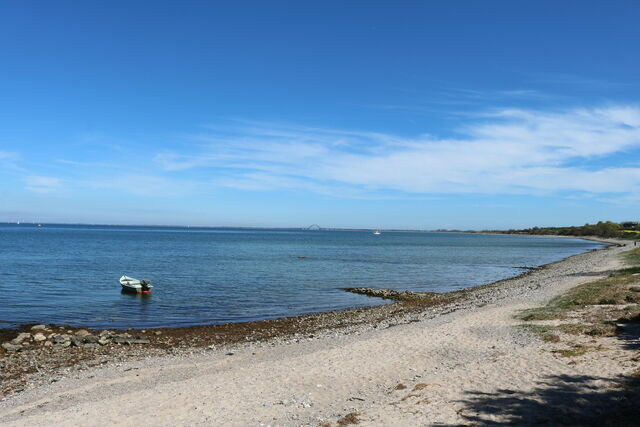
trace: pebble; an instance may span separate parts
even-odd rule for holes
[[[33,336],[34,341],[39,342],[44,341],[47,339],[45,335],[41,333],[38,333]]]
[[[31,329],[32,331],[37,330],[42,330],[46,329],[46,325],[42,324],[38,324],[31,327]]]

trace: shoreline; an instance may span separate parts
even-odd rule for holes
[[[37,364],[32,372],[9,380],[17,387],[0,400],[0,417],[16,425],[77,424],[145,423],[145,414],[158,410],[159,422],[167,424],[192,424],[196,422],[227,424],[257,424],[263,422],[283,425],[318,424],[355,413],[367,413],[372,424],[386,424],[403,419],[407,415],[396,411],[425,389],[445,400],[426,419],[436,422],[461,422],[454,398],[465,387],[505,387],[494,367],[487,368],[490,359],[509,364],[503,372],[525,369],[525,379],[561,367],[572,370],[578,367],[538,354],[539,340],[525,331],[513,330],[513,311],[544,301],[578,284],[603,277],[619,264],[618,254],[633,248],[615,246],[616,241],[609,241],[612,245],[566,258],[513,278],[458,292],[459,298],[428,306],[409,301],[373,307],[268,321],[192,328],[203,333],[180,335],[181,330],[164,330],[148,345],[110,345],[90,348],[74,347],[52,353],[69,356],[58,365]],[[10,358],[20,367],[29,366],[28,352],[0,354],[4,368],[11,367]],[[211,400],[206,415],[186,408],[195,394],[201,403]],[[408,384],[413,384],[414,392],[399,401],[395,397]],[[142,409],[128,400],[149,398],[150,406]],[[110,389],[120,383],[127,386],[117,393]],[[43,352],[30,357],[46,363]],[[83,418],[85,412],[101,418]],[[436,390],[430,387],[431,382],[440,384]]]
[[[397,290],[382,288],[369,288],[374,290],[405,294],[407,300],[415,300],[410,295],[416,295],[419,300],[421,295],[437,295],[442,296],[441,300],[449,300],[448,296],[455,296],[478,288],[495,285],[505,281],[516,279],[527,275],[534,271],[543,269],[576,256],[595,251],[603,250],[611,246],[624,246],[629,242],[619,239],[608,239],[590,236],[582,237],[550,235],[536,235],[532,237],[579,239],[604,243],[603,247],[589,250],[578,254],[568,256],[552,262],[533,267],[523,266],[514,268],[523,270],[522,272],[514,276],[488,283],[448,292],[430,292]],[[101,331],[106,330],[123,331],[157,331],[182,330],[222,326],[232,324],[240,324],[255,325],[264,322],[276,322],[282,320],[321,316],[330,314],[385,307],[383,306],[357,306],[334,310],[314,312],[303,314],[251,321],[231,322],[199,325],[181,326],[173,328],[162,327],[156,328],[139,328],[134,326],[126,328],[92,328],[84,325],[76,326],[61,324],[47,323],[46,325],[56,329]],[[11,327],[0,327],[0,344],[9,340],[7,337],[11,337],[17,332],[25,332],[38,323],[27,322]],[[370,289],[345,287],[336,289],[344,291],[355,293],[374,298],[388,299],[392,301],[390,305],[400,302],[407,302],[402,298],[398,299],[358,292],[352,292],[353,289]],[[496,234],[494,233],[455,231],[460,234]],[[439,231],[423,231],[427,232],[441,232]],[[413,232],[411,229],[406,232]]]
[[[379,298],[380,294],[389,292],[393,295],[391,304],[360,307],[256,321],[167,328],[94,329],[64,325],[38,325],[46,329],[41,330],[55,341],[57,336],[65,337],[65,341],[46,347],[36,344],[22,351],[11,352],[0,347],[0,362],[9,358],[15,359],[13,364],[4,364],[6,374],[0,394],[0,398],[22,391],[25,383],[34,381],[33,377],[46,371],[53,374],[61,368],[77,367],[83,369],[94,365],[96,360],[101,364],[109,363],[110,359],[121,360],[163,356],[203,350],[207,351],[245,345],[293,342],[310,337],[315,338],[324,334],[356,334],[363,329],[387,328],[433,318],[460,310],[477,308],[496,302],[520,291],[517,287],[508,288],[511,283],[517,283],[536,273],[541,274],[571,260],[624,245],[624,241],[593,238],[605,244],[602,248],[594,249],[524,271],[513,277],[486,284],[444,293],[437,293],[372,289],[374,295],[368,297]],[[0,344],[9,343],[21,334],[39,332],[30,330],[35,324],[26,324],[16,328],[0,329]],[[81,341],[76,339],[77,334],[86,334],[97,339]],[[367,295],[367,291],[358,293]]]

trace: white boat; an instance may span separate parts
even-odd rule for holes
[[[153,286],[149,284],[148,280],[140,280],[129,277],[123,275],[119,281],[122,287],[123,291],[137,293],[150,293]]]
[[[376,235],[380,235],[381,233],[381,231],[380,230],[377,230],[373,231],[373,234]]]

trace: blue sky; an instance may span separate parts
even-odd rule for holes
[[[637,43],[640,38],[640,7],[636,1],[482,1],[220,2],[100,1],[0,2],[0,221],[15,221],[254,226],[308,226],[407,228],[497,228],[579,224],[601,220],[637,220],[640,206],[640,59]]]

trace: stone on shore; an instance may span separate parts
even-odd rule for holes
[[[19,333],[17,337],[12,340],[12,341],[14,344],[18,344],[25,340],[30,340],[31,338],[31,334],[29,333],[23,332],[25,333]]]
[[[33,336],[34,341],[39,342],[44,341],[47,339],[45,335],[41,333],[38,333]]]
[[[71,344],[72,344],[77,347],[81,347],[82,346],[84,342],[83,337],[75,336],[71,338]]]
[[[52,337],[54,343],[61,344],[70,339],[70,337],[64,334],[57,334]]]
[[[81,329],[75,332],[75,334],[76,336],[83,337],[91,334],[88,331],[84,329]]]
[[[447,298],[446,294],[430,292],[399,291],[390,289],[365,288],[361,287],[359,288],[343,288],[344,291],[367,296],[393,300],[398,301],[438,301]]]
[[[46,329],[46,325],[42,324],[38,324],[31,327],[31,330],[34,331],[38,330],[42,330]]]
[[[83,337],[83,342],[89,344],[93,344],[98,343],[99,339],[101,339],[97,336],[93,335],[87,335]]]
[[[14,352],[22,350],[22,346],[9,343],[3,343],[2,346],[2,348],[6,350],[8,352]]]

